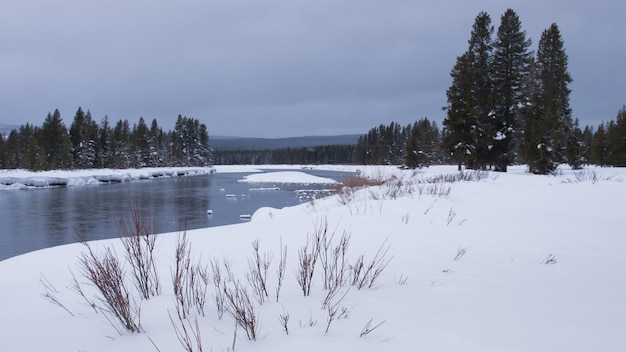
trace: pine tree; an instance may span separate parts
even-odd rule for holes
[[[105,115],[100,125],[98,134],[99,136],[98,146],[99,154],[98,163],[97,167],[102,168],[108,168],[112,166],[112,160],[113,154],[111,148],[112,140],[111,142],[112,135],[112,131],[108,120],[108,116]]]
[[[525,125],[523,147],[523,156],[531,173],[546,174],[553,172],[559,164],[566,161],[565,152],[568,137],[572,127],[571,110],[569,106],[569,98],[570,90],[567,85],[572,81],[567,69],[568,58],[565,52],[564,45],[560,32],[556,23],[543,32],[540,40],[533,75],[534,87],[529,106],[525,113]]]
[[[626,166],[626,105],[618,113],[615,122],[611,121],[608,126],[607,131],[607,163],[613,166]]]
[[[601,166],[607,165],[607,138],[604,123],[601,123],[598,128],[594,134],[590,152],[590,163]]]
[[[532,41],[526,38],[526,33],[522,29],[520,19],[513,10],[509,9],[502,16],[494,47],[494,55],[492,67],[494,107],[492,143],[492,154],[496,170],[507,172],[507,166],[513,162],[516,144],[514,140],[519,123],[520,107],[527,104],[528,99],[526,87],[530,73],[530,67],[532,60],[532,54],[529,50]]]
[[[134,125],[130,136],[131,148],[132,153],[131,158],[133,167],[140,168],[150,166],[150,147],[149,143],[150,133],[143,117],[140,117],[138,124]]]
[[[414,123],[410,129],[410,134],[406,146],[404,165],[410,168],[420,168],[434,164],[438,160],[439,138],[439,130],[436,123],[433,120],[432,124],[427,117]]]
[[[444,135],[442,148],[458,165],[459,172],[463,163],[468,164],[476,149],[475,140],[475,127],[478,123],[473,112],[473,108],[472,83],[468,74],[469,68],[469,62],[467,53],[457,57],[456,62],[450,74],[453,82],[446,92],[448,104],[445,108],[447,114],[443,122],[444,130]]]
[[[158,125],[157,119],[153,119],[151,124],[148,143],[149,147],[150,160],[149,164],[153,167],[165,166],[165,162],[164,153],[166,149],[164,145],[164,134],[162,130]]]
[[[116,168],[127,168],[131,167],[130,150],[130,129],[128,120],[119,120],[114,127],[111,142],[111,167]]]
[[[81,107],[79,107],[75,115],[69,131],[73,157],[73,163],[75,167],[84,169],[96,167],[98,154],[97,146],[98,136],[98,128],[97,124],[92,118],[90,112],[84,113]]]
[[[493,81],[491,71],[493,57],[493,43],[492,36],[494,28],[491,24],[491,17],[485,12],[481,12],[476,18],[471,32],[468,51],[458,57],[455,65],[450,75],[453,81],[451,86],[446,92],[448,103],[446,107],[447,115],[443,123],[446,129],[443,149],[450,153],[458,163],[460,169],[462,161],[469,168],[476,168],[485,169],[490,162],[491,156],[492,138],[494,134],[493,115]]]
[[[478,123],[475,129],[476,149],[472,163],[470,163],[470,167],[478,169],[486,169],[488,164],[492,163],[493,158],[491,154],[492,142],[495,131],[493,115],[493,79],[491,70],[493,57],[493,41],[492,37],[494,28],[491,24],[491,17],[485,12],[481,12],[476,19],[470,39],[468,52],[470,59],[470,73],[474,87],[473,92],[475,96],[475,104],[474,111]]]
[[[2,134],[0,134],[0,169],[4,169],[7,168],[6,159],[5,140],[5,136]]]
[[[70,142],[67,128],[62,121],[60,113],[58,109],[56,109],[53,114],[48,114],[42,126],[39,143],[40,143],[45,159],[45,169],[67,169],[72,167],[72,158]]]
[[[567,143],[566,149],[565,151],[568,164],[575,170],[580,169],[585,162],[584,151],[583,133],[579,126],[579,122],[577,118],[573,124]]]
[[[34,127],[31,137],[29,141],[29,145],[26,156],[26,168],[33,171],[38,171],[46,169],[46,156],[41,144],[41,129],[38,127]]]
[[[587,125],[584,129],[583,132],[583,146],[582,155],[584,162],[584,164],[590,164],[591,162],[591,148],[593,140],[593,128]]]

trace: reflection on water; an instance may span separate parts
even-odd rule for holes
[[[192,229],[230,224],[240,222],[240,214],[251,214],[260,207],[267,206],[278,208],[298,204],[300,200],[295,190],[302,189],[301,185],[250,184],[237,182],[246,174],[217,173],[212,175],[138,181],[115,184],[0,192],[0,260],[30,251],[74,242],[75,232],[80,231],[89,240],[117,237],[116,220],[128,217],[129,202],[137,204],[142,211],[149,211],[157,221],[160,232],[174,232],[179,230],[185,218],[187,222],[187,229]],[[343,173],[319,171],[306,171],[316,175],[341,180]],[[280,188],[273,191],[251,191],[250,188]],[[306,185],[309,189],[325,187]],[[214,211],[213,215],[207,215],[208,208]],[[236,198],[227,198],[225,194],[233,194]]]

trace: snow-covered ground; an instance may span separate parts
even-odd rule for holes
[[[258,319],[257,341],[250,341],[227,312],[220,320],[214,300],[215,290],[212,279],[207,287],[205,315],[194,313],[182,323],[191,331],[199,331],[203,351],[245,351],[621,351],[626,347],[626,243],[623,201],[626,197],[626,170],[617,168],[592,168],[578,173],[565,168],[560,176],[527,175],[522,168],[512,168],[509,173],[468,173],[479,180],[447,182],[440,175],[457,175],[455,168],[444,166],[415,171],[402,171],[391,167],[319,166],[326,169],[361,172],[373,179],[389,179],[386,184],[344,193],[285,209],[262,208],[255,213],[249,223],[187,231],[193,262],[208,266],[217,260],[230,263],[235,279],[247,286],[248,261],[254,258],[251,242],[259,238],[260,252],[273,254],[267,277],[269,300],[261,305],[249,290]],[[176,315],[176,302],[171,283],[178,233],[159,235],[155,254],[162,291],[160,295],[140,302],[132,284],[129,263],[125,264],[128,286],[140,307],[141,333],[117,333],[113,317],[91,307],[71,287],[73,272],[88,299],[97,301],[97,290],[82,276],[78,257],[87,250],[79,244],[56,247],[0,261],[0,344],[5,351],[185,351],[175,334],[182,326]],[[330,244],[332,250],[344,233],[350,235],[347,270],[352,268],[362,254],[367,265],[381,248],[389,248],[384,260],[391,260],[372,287],[359,289],[347,283],[331,301],[341,314],[328,324],[329,310],[321,308],[328,291],[323,288],[323,267],[317,262],[310,296],[304,296],[296,278],[302,248],[324,223],[328,223],[328,234],[336,234]],[[287,267],[278,303],[275,296],[281,245],[287,246]],[[124,251],[119,240],[106,240],[90,244],[99,253],[111,246],[122,260]],[[260,178],[297,182],[305,174],[273,172]],[[217,167],[217,172],[261,172],[250,167]],[[369,321],[371,331],[361,336]],[[289,335],[283,330],[286,315]],[[199,350],[194,338],[192,350]]]

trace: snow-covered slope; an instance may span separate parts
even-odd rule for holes
[[[255,213],[250,222],[187,232],[193,262],[208,266],[217,261],[230,263],[234,278],[247,287],[248,262],[254,258],[251,243],[258,238],[261,252],[273,255],[268,272],[268,301],[260,305],[249,290],[258,319],[257,341],[250,341],[227,312],[220,320],[213,299],[216,293],[211,279],[207,288],[205,315],[193,313],[181,323],[194,332],[196,318],[204,351],[247,351],[622,351],[626,343],[626,283],[626,244],[623,203],[626,196],[625,169],[593,169],[578,173],[565,169],[562,176],[533,176],[516,167],[506,174],[467,173],[475,180],[450,183],[438,176],[457,173],[453,167],[437,167],[415,172],[386,168],[358,167],[366,176],[390,179],[389,183],[284,209],[263,208]],[[141,302],[141,333],[117,332],[112,317],[90,307],[71,287],[73,272],[91,301],[97,293],[82,275],[78,257],[87,250],[80,244],[52,248],[0,261],[0,344],[5,351],[185,351],[175,334],[182,326],[176,315],[176,302],[172,287],[177,233],[159,235],[155,254],[163,293]],[[328,224],[328,235],[335,234],[331,248],[345,234],[350,236],[347,269],[352,269],[362,254],[366,265],[380,249],[389,248],[384,257],[389,263],[371,288],[360,289],[347,283],[331,301],[341,315],[328,324],[329,310],[321,305],[328,293],[323,286],[322,262],[317,262],[310,296],[304,296],[296,278],[303,246],[324,224]],[[281,246],[287,246],[287,265],[278,303],[275,295]],[[90,244],[99,253],[111,246],[122,260],[124,251],[118,239]],[[281,321],[288,315],[288,335]],[[369,321],[371,332],[363,334]],[[129,288],[135,291],[128,275]]]

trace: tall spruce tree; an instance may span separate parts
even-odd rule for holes
[[[478,122],[474,119],[473,108],[472,84],[467,73],[469,70],[469,62],[467,53],[457,57],[456,62],[450,74],[453,82],[446,92],[448,104],[445,108],[447,114],[443,122],[444,130],[444,136],[442,144],[442,148],[457,164],[460,172],[463,163],[468,163],[476,148],[474,135],[475,127]]]
[[[494,30],[490,17],[486,12],[482,12],[476,17],[468,43],[470,48],[463,55],[459,56],[451,73],[452,84],[446,93],[448,104],[445,108],[447,115],[443,123],[446,129],[445,133],[444,148],[459,164],[459,170],[463,161],[468,168],[476,168],[485,169],[490,162],[490,151],[494,132],[493,119],[493,81],[491,71],[493,56],[493,42],[492,35]]]
[[[522,29],[521,22],[518,16],[512,9],[508,9],[502,16],[494,46],[494,52],[492,68],[494,108],[491,151],[494,164],[496,170],[507,172],[507,166],[513,162],[517,143],[514,139],[519,125],[520,108],[528,103],[527,87],[532,59],[532,54],[529,50],[532,41],[526,38],[526,33]]]
[[[604,123],[601,123],[598,128],[594,134],[593,139],[590,150],[590,162],[596,165],[603,166],[607,165],[607,138]]]
[[[143,118],[141,116],[138,122],[135,126],[134,124],[130,137],[132,154],[131,158],[133,167],[138,168],[152,166],[150,163],[150,144],[149,146],[150,131]]]
[[[97,160],[98,152],[97,148],[98,134],[98,124],[93,120],[89,111],[85,113],[80,106],[75,115],[69,131],[72,148],[74,166],[78,168],[93,168],[97,166]]]
[[[618,113],[615,122],[611,121],[610,122],[607,129],[606,143],[607,149],[607,163],[613,166],[626,166],[626,105]]]
[[[528,166],[530,172],[540,174],[552,173],[559,164],[566,161],[565,152],[568,137],[572,127],[571,110],[569,106],[569,96],[571,91],[567,86],[573,81],[567,69],[568,63],[568,57],[565,51],[559,28],[556,24],[552,24],[548,29],[544,30],[540,39],[533,74],[533,80],[534,90],[531,96],[529,107],[525,112],[525,128],[523,138],[523,157]]]
[[[53,114],[48,114],[43,124],[39,138],[39,142],[43,151],[45,160],[44,167],[46,169],[67,169],[72,167],[72,157],[69,137],[67,128],[62,121],[60,113],[58,109],[56,109]]]
[[[0,169],[4,169],[7,168],[6,165],[6,158],[5,141],[5,137],[4,135],[0,133]]]
[[[111,142],[112,134],[112,130],[109,124],[108,116],[105,115],[100,125],[98,134],[99,136],[98,146],[99,154],[98,163],[97,167],[102,168],[107,168],[111,167],[112,157]]]
[[[584,146],[583,133],[579,126],[579,120],[575,119],[570,132],[567,143],[565,151],[567,162],[572,168],[576,170],[582,168],[582,166],[585,162],[584,153]]]
[[[436,162],[439,156],[439,130],[435,122],[430,122],[428,118],[423,118],[413,124],[410,129],[410,133],[406,143],[405,159],[404,164],[410,168],[420,168],[431,165]]]

